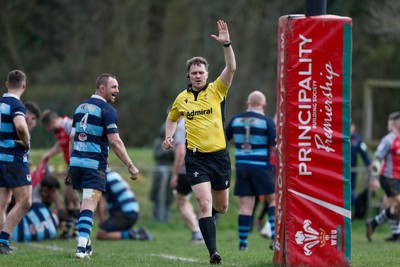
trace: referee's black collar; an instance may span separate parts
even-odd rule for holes
[[[207,89],[207,88],[209,84],[208,81],[203,88],[202,88],[198,91],[193,90],[192,84],[189,84],[187,88],[187,92],[190,92],[197,93],[203,90]]]

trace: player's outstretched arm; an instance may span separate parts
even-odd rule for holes
[[[225,62],[226,65],[221,74],[220,77],[222,81],[226,86],[230,87],[231,84],[236,70],[236,62],[234,52],[232,46],[230,37],[227,23],[222,20],[218,20],[217,23],[218,32],[219,32],[218,36],[213,34],[210,36],[222,44],[223,46]]]

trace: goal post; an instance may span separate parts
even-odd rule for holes
[[[364,82],[363,112],[364,116],[363,117],[363,137],[365,141],[370,141],[373,139],[372,132],[373,118],[374,110],[373,95],[373,91],[379,89],[400,89],[400,81],[396,80],[385,80],[369,79]]]

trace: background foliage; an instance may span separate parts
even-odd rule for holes
[[[206,57],[210,63],[210,79],[216,79],[224,65],[221,46],[209,36],[217,32],[216,19],[223,19],[228,22],[237,59],[238,68],[229,96],[227,108],[227,118],[242,110],[248,93],[254,89],[262,90],[267,96],[269,104],[266,113],[272,116],[276,107],[276,71],[277,23],[280,15],[304,13],[305,1],[277,0],[236,0],[222,1],[200,0],[104,0],[100,1],[48,0],[3,0],[0,12],[0,75],[4,80],[9,70],[16,68],[23,69],[29,75],[29,87],[22,100],[35,100],[43,109],[50,108],[62,114],[72,115],[75,106],[94,92],[94,82],[99,73],[108,72],[117,75],[121,90],[115,105],[119,112],[119,123],[123,140],[130,146],[148,146],[158,133],[159,125],[164,121],[167,109],[178,93],[186,87],[186,74],[185,63],[188,58],[199,55]],[[399,0],[376,1],[372,0],[328,0],[328,13],[353,17],[353,60],[352,67],[353,119],[361,124],[363,84],[366,79],[396,79],[399,75],[398,63],[400,56],[398,42],[400,37]],[[374,95],[379,108],[375,116],[374,136],[378,138],[384,134],[387,114],[397,108],[400,97],[396,90]],[[45,134],[39,127],[33,134],[33,146],[42,147],[51,144],[50,134]]]

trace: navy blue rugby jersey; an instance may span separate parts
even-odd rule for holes
[[[75,109],[73,117],[73,126],[75,129],[74,145],[70,160],[70,166],[94,169],[104,171],[107,169],[107,162],[109,146],[107,134],[114,133],[118,133],[117,120],[117,111],[101,97],[94,94],[92,97],[84,101]]]

